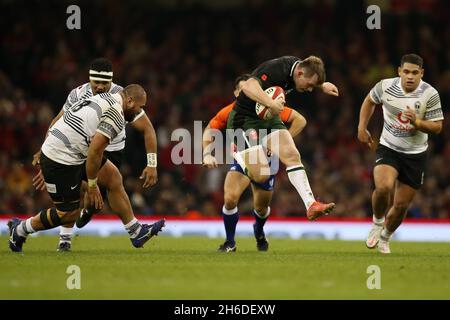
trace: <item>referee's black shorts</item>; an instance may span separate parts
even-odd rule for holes
[[[60,211],[66,212],[75,210],[80,207],[80,189],[82,181],[87,181],[86,174],[85,163],[78,165],[69,165],[61,164],[50,159],[41,151],[40,165],[44,178],[46,188],[56,208]],[[108,160],[103,156],[101,167]]]
[[[395,168],[399,174],[397,179],[401,182],[415,189],[420,189],[423,183],[428,158],[428,154],[426,151],[418,154],[409,154],[398,152],[383,145],[379,144],[376,151],[376,155],[375,166],[383,164],[385,165],[389,165]]]

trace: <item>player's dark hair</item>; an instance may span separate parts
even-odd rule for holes
[[[317,85],[321,85],[325,82],[326,76],[325,71],[325,67],[323,62],[322,59],[316,56],[310,56],[303,60],[299,63],[300,67],[304,69],[305,71],[305,76],[310,77],[314,75],[316,73],[318,77],[318,81]]]
[[[406,63],[409,63],[417,65],[421,68],[423,68],[423,58],[416,54],[404,54],[401,59],[400,66],[403,66],[405,62]]]
[[[112,70],[112,62],[109,60],[105,58],[97,58],[91,62],[90,69],[91,70],[100,71],[111,72]]]
[[[235,89],[239,84],[239,82],[248,80],[251,76],[250,74],[241,74],[243,75],[240,75],[235,79],[234,84]]]

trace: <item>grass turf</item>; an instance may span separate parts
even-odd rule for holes
[[[238,239],[238,251],[234,253],[220,253],[216,251],[221,240],[195,237],[176,238],[160,237],[151,240],[144,249],[134,249],[126,237],[113,236],[108,238],[90,237],[78,237],[73,240],[73,252],[63,253],[56,252],[57,237],[45,236],[29,239],[24,246],[24,253],[18,254],[11,253],[7,247],[7,237],[3,236],[0,240],[0,299],[450,299],[450,243],[415,243],[393,242],[390,247],[394,254],[385,256],[365,248],[364,242],[271,239],[269,252],[257,252],[254,239],[247,238]],[[68,265],[78,265],[81,270],[81,290],[67,290],[66,281],[69,276],[66,272]],[[369,276],[366,269],[371,265],[379,265],[381,272],[381,290],[369,290],[365,284]]]

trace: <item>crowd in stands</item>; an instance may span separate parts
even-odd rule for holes
[[[339,86],[340,98],[327,96],[320,92],[292,94],[287,103],[304,115],[309,124],[295,140],[300,151],[315,195],[324,201],[337,202],[335,216],[363,218],[371,216],[372,171],[375,153],[357,141],[357,126],[360,106],[366,94],[380,79],[396,76],[400,57],[407,52],[419,53],[424,59],[425,79],[439,91],[445,119],[442,133],[429,139],[430,158],[424,186],[417,195],[408,213],[409,217],[426,218],[450,218],[450,112],[450,34],[449,13],[446,1],[384,1],[380,30],[369,30],[366,25],[366,3],[362,1],[292,1],[283,6],[276,2],[250,1],[236,7],[213,7],[183,4],[154,6],[144,1],[109,1],[80,2],[82,30],[67,30],[65,1],[22,1],[29,9],[19,10],[15,1],[1,3],[2,17],[1,26],[0,76],[0,214],[33,214],[51,204],[47,192],[35,191],[30,180],[38,169],[31,165],[32,155],[40,148],[51,120],[58,113],[71,89],[88,81],[88,67],[91,60],[105,55],[114,64],[114,82],[123,85],[134,83],[143,84],[149,95],[146,111],[157,131],[158,145],[159,181],[153,188],[143,189],[139,174],[147,163],[142,136],[131,127],[127,127],[126,155],[124,164],[120,169],[135,212],[146,215],[219,216],[223,200],[223,181],[228,165],[210,171],[198,164],[175,165],[171,160],[171,149],[178,141],[171,141],[171,133],[178,128],[193,130],[194,121],[202,121],[203,128],[219,109],[233,101],[233,80],[240,74],[250,72],[263,61],[283,55],[307,56],[316,54],[324,59],[327,70],[327,80]],[[281,217],[305,216],[304,207],[282,167],[277,176],[271,214]],[[373,135],[379,137],[382,127],[382,109],[378,106],[370,125]],[[251,190],[243,195],[239,207],[241,213],[248,214],[252,211]]]

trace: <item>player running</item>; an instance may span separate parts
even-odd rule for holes
[[[407,54],[402,57],[398,71],[399,77],[382,80],[376,84],[362,103],[358,128],[358,139],[373,149],[375,144],[367,128],[368,123],[377,104],[382,104],[384,123],[379,145],[377,146],[374,173],[375,190],[372,195],[373,223],[366,242],[368,249],[377,247],[380,252],[386,254],[390,253],[389,239],[405,218],[407,210],[417,191],[423,183],[427,161],[428,134],[439,134],[442,129],[443,115],[438,91],[429,84],[422,80],[424,72],[422,58],[415,54]],[[394,192],[393,203],[389,199]]]
[[[52,121],[49,127],[51,128],[56,121],[63,116],[65,112],[73,105],[81,100],[89,98],[97,94],[109,92],[113,94],[118,92],[124,88],[113,82],[113,71],[111,61],[104,58],[98,58],[91,62],[89,73],[89,82],[73,89],[68,96],[66,101],[63,107],[59,113]],[[143,109],[130,124],[143,134],[147,153],[147,167],[143,169],[140,179],[144,179],[143,188],[152,187],[157,181],[157,159],[156,155],[157,147],[156,135],[152,124]],[[108,159],[120,170],[123,157],[126,136],[124,128],[111,142],[105,149],[104,156]],[[60,227],[60,237],[57,249],[60,251],[71,251],[71,241],[73,234],[73,228],[74,222]],[[98,210],[91,208],[84,208],[81,212],[81,216],[76,222],[78,229],[86,225]],[[45,186],[43,176],[41,170],[33,179],[33,185],[39,190],[45,190]],[[40,151],[34,155],[33,165],[39,164]],[[107,198],[105,188],[100,188],[103,198]],[[84,184],[81,190],[83,195],[86,192]]]
[[[146,92],[140,85],[130,85],[116,94],[102,93],[85,100],[81,100],[69,107],[50,129],[41,150],[40,164],[46,188],[55,206],[41,211],[36,215],[24,221],[14,218],[8,222],[10,234],[9,245],[10,249],[15,252],[21,252],[23,244],[29,234],[42,230],[51,229],[66,224],[73,223],[80,214],[80,188],[83,180],[88,181],[87,198],[90,206],[101,211],[103,205],[103,201],[98,184],[106,188],[110,205],[114,212],[118,214],[129,234],[133,246],[138,248],[143,246],[150,238],[158,234],[165,224],[165,219],[161,220],[152,225],[141,224],[134,216],[128,196],[125,191],[122,182],[122,178],[116,166],[102,156],[107,146],[125,127],[126,121],[131,122],[142,110],[146,103]]]
[[[266,221],[270,214],[270,203],[272,198],[275,179],[275,174],[271,175],[269,179],[261,183],[253,181],[246,175],[240,165],[235,161],[226,176],[224,184],[224,205],[222,211],[222,215],[226,233],[226,241],[220,245],[218,250],[224,252],[236,252],[235,236],[236,226],[239,219],[239,215],[237,205],[241,196],[245,190],[251,183],[254,202],[254,208],[253,213],[255,220],[253,227],[258,251],[267,251],[269,246],[263,229]],[[205,150],[203,157],[204,165],[210,168],[216,168],[218,165],[217,159],[209,152],[209,147],[212,142],[211,129],[222,130],[226,128],[229,115],[235,105],[235,101],[219,111],[211,120],[205,129],[203,137],[203,150]],[[285,123],[291,123],[289,131],[293,138],[300,133],[306,125],[306,121],[304,117],[296,111],[290,108],[285,107],[280,114],[281,120]],[[243,83],[251,77],[246,74],[236,78],[234,94],[236,98],[242,89]]]
[[[307,216],[309,220],[315,220],[321,216],[329,214],[335,207],[334,203],[325,204],[315,200],[303,165],[301,161],[300,154],[296,147],[291,135],[279,116],[284,107],[285,102],[282,98],[273,100],[263,91],[272,86],[279,86],[288,94],[294,89],[299,92],[310,91],[319,86],[327,94],[338,96],[338,90],[334,84],[325,81],[325,70],[323,62],[319,57],[311,56],[303,60],[292,56],[286,56],[267,61],[254,70],[250,78],[243,83],[242,90],[237,98],[235,107],[229,116],[228,129],[241,129],[245,131],[252,129],[256,130],[259,135],[263,135],[265,130],[269,131],[268,135],[263,138],[263,146],[277,156],[285,166],[289,179],[302,199],[307,210]],[[255,111],[256,102],[268,107],[275,116],[267,121],[259,118]],[[246,168],[253,179],[258,182],[262,174],[251,169],[246,161]]]

